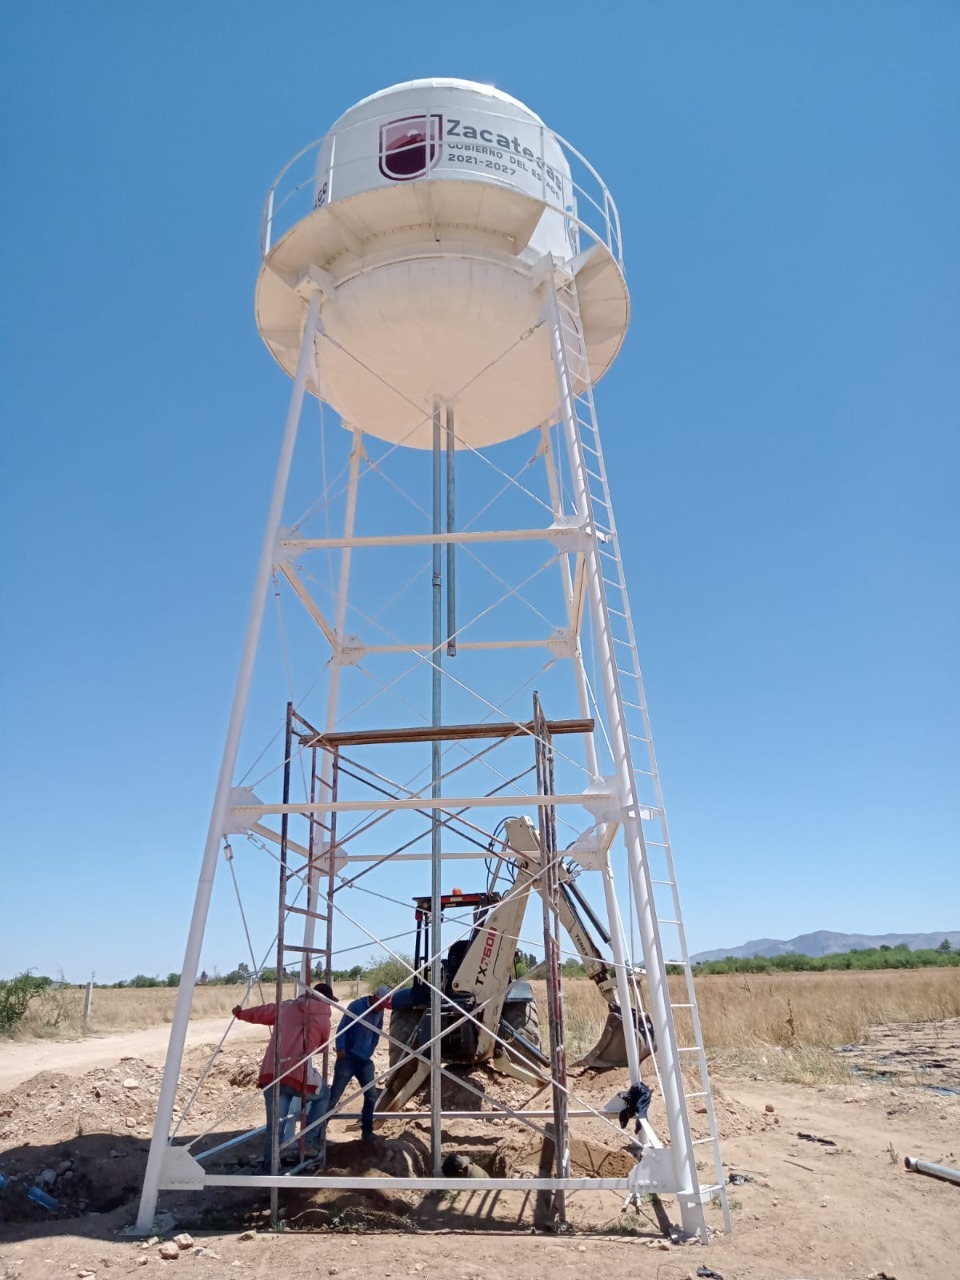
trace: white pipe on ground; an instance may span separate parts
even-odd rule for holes
[[[939,1179],[960,1186],[960,1170],[956,1170],[949,1167],[920,1160],[907,1156],[904,1160],[904,1165],[907,1170]]]

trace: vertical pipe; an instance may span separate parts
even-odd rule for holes
[[[440,810],[434,809],[432,813],[431,852],[431,1037],[431,1148],[433,1176],[441,1176],[442,1117],[441,1110],[441,1009],[440,986],[442,973],[440,956],[441,938],[441,908],[442,886],[441,841],[442,830]],[[442,566],[442,545],[435,541],[433,548],[432,607],[433,620],[432,639],[432,723],[435,727],[441,724]],[[441,409],[437,401],[433,414],[433,534],[438,535],[442,532],[441,513],[442,490],[441,477]],[[441,793],[441,744],[435,740],[432,744],[432,799],[438,799]]]
[[[455,503],[455,445],[454,412],[453,406],[448,404],[446,408],[446,498],[447,505],[446,516],[446,532],[452,535],[456,530]],[[452,540],[447,543],[446,553],[447,575],[446,589],[447,605],[447,639],[446,650],[449,657],[455,657],[457,652],[456,631],[456,545]]]
[[[555,805],[542,803],[539,807],[540,861],[538,881],[542,910],[552,1088],[554,1161],[556,1176],[561,1179],[569,1178],[569,1128],[567,1110],[565,1033],[559,949],[559,918],[558,914],[559,876]],[[534,726],[537,784],[538,793],[546,797],[554,794],[554,768],[552,740],[543,713],[539,695],[534,692]],[[562,1224],[566,1219],[565,1191],[557,1188],[552,1198],[552,1217]]]
[[[277,946],[277,963],[275,985],[275,1004],[273,1081],[265,1087],[273,1090],[273,1105],[271,1111],[270,1139],[271,1151],[270,1172],[275,1177],[280,1170],[280,1082],[282,1057],[281,1048],[281,1023],[283,1000],[288,854],[289,815],[285,808],[282,814],[280,835]],[[290,799],[293,703],[288,701],[286,711],[284,760],[282,792],[283,804],[288,806]],[[271,1223],[275,1226],[278,1219],[278,1187],[272,1186],[270,1194]]]
[[[325,980],[332,985],[333,928],[337,837],[337,810],[332,810],[330,814],[330,834],[328,846],[326,909]],[[331,1025],[331,1032],[323,1047],[322,1064],[322,1078],[325,1089],[331,1084],[330,1056],[334,1033]],[[330,786],[331,802],[337,802],[339,791],[339,747],[334,747],[332,754],[332,764]],[[323,1123],[314,1137],[321,1167],[326,1164],[326,1145],[327,1125]]]
[[[337,813],[334,809],[330,815],[330,834],[327,857],[326,930],[325,963],[325,981],[332,985],[333,925],[336,863],[337,823]],[[331,803],[338,799],[339,783],[339,747],[335,746],[332,751],[331,794]],[[324,1083],[328,1083],[327,1076],[329,1049],[329,1040],[324,1049]]]
[[[319,327],[321,295],[315,292],[309,303],[252,600],[245,640],[201,868],[172,1025],[136,1224],[137,1231],[149,1234],[156,1208],[164,1153],[167,1144],[217,860],[218,851],[223,832],[275,552],[277,538],[308,378],[313,362],[313,342]]]
[[[318,818],[316,810],[311,807],[309,818],[309,833],[307,849],[307,878],[306,882],[307,892],[306,907],[308,912],[316,912],[318,896],[315,862],[316,858]],[[311,758],[309,798],[312,807],[316,801],[318,779],[317,774],[317,748],[315,744],[311,750]],[[309,959],[309,953],[304,952],[301,964],[301,982],[305,988],[311,984],[311,975],[306,963]],[[305,936],[304,946],[308,945]]]
[[[82,1016],[83,1023],[85,1027],[89,1026],[92,1011],[93,989],[93,978],[87,982],[84,998]]]

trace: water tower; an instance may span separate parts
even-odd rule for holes
[[[224,1146],[180,1139],[191,1098],[173,1125],[178,1080],[216,868],[223,853],[235,886],[244,848],[256,900],[240,917],[251,946],[251,986],[267,955],[275,959],[277,1000],[293,966],[302,982],[347,968],[364,943],[403,967],[416,921],[416,954],[388,1025],[391,1059],[378,1107],[388,1125],[429,1121],[429,1166],[383,1186],[462,1190],[444,1163],[453,1113],[444,1084],[453,1078],[475,1098],[473,1118],[508,1118],[552,1139],[551,1165],[537,1177],[480,1177],[473,1190],[537,1191],[562,1216],[566,1191],[596,1187],[636,1200],[650,1192],[676,1196],[684,1230],[708,1238],[703,1205],[718,1198],[729,1226],[705,1057],[593,390],[619,352],[630,316],[616,206],[590,163],[516,99],[487,86],[447,78],[403,83],[364,99],[289,164],[269,192],[262,223],[256,318],[261,337],[294,382],[199,882],[138,1220],[149,1230],[160,1190],[239,1185],[278,1188],[378,1187],[377,1177],[330,1176],[323,1167],[281,1168],[277,1132],[268,1173],[224,1172],[217,1162]],[[613,1103],[597,1104],[596,1050],[574,1064],[568,958],[585,966],[621,1032],[624,1072],[610,1076]],[[601,1180],[571,1162],[570,1135],[582,1120],[631,1153],[631,1171]],[[517,1023],[536,1009],[512,978],[516,953],[536,962],[546,982],[546,1029]],[[264,741],[250,741],[251,695],[266,663],[276,677],[256,703],[259,726],[283,670],[290,688]],[[643,493],[634,425],[613,449],[625,495]],[[269,937],[252,945],[266,875],[280,884]],[[284,614],[269,643],[260,642],[271,594]],[[498,1073],[529,1088],[526,1100],[498,1089]]]

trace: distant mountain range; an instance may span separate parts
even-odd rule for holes
[[[730,957],[741,959],[756,957],[772,957],[792,953],[816,957],[845,952],[855,949],[865,949],[906,944],[913,950],[936,948],[947,938],[953,948],[960,948],[960,931],[945,931],[930,933],[910,933],[878,935],[848,934],[821,930],[786,940],[764,938],[751,941],[739,946],[701,952],[691,957],[693,963],[721,960]]]

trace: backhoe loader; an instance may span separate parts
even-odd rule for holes
[[[441,1054],[444,1065],[470,1066],[483,1064],[535,1086],[549,1080],[549,1058],[541,1051],[536,1004],[530,983],[512,979],[522,922],[531,890],[539,892],[539,837],[528,817],[506,820],[508,849],[502,859],[514,881],[503,895],[492,890],[467,894],[457,890],[440,898],[441,912],[473,910],[470,935],[450,946],[441,962],[442,1026]],[[396,993],[392,1000],[390,1059],[392,1070],[377,1109],[398,1112],[428,1080],[431,1027],[429,972],[431,897],[415,897],[416,940],[413,985]],[[572,1067],[599,1072],[627,1066],[623,1016],[618,1002],[615,975],[583,922],[586,916],[605,944],[611,940],[566,865],[560,865],[559,920],[589,975],[609,1006],[606,1022],[597,1044]],[[633,1008],[631,1020],[641,1062],[655,1050],[652,1023]],[[411,1057],[401,1045],[423,1052]]]

